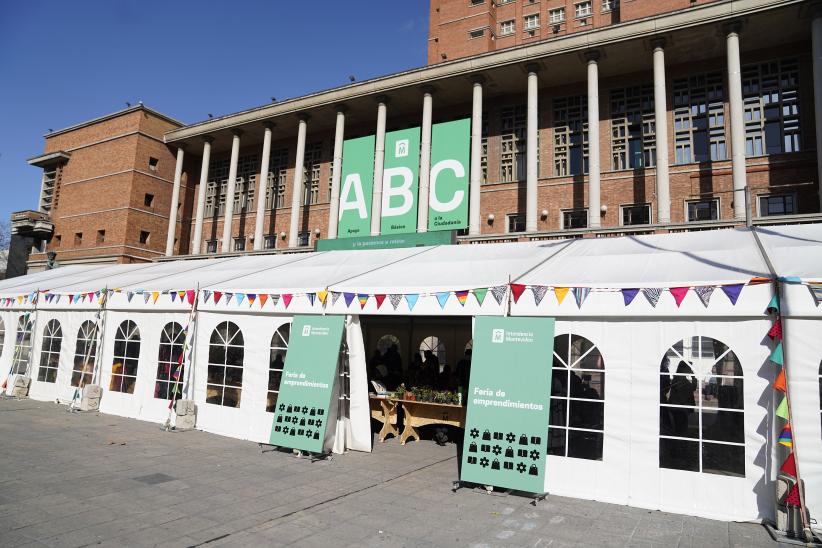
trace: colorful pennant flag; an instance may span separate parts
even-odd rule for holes
[[[520,297],[526,289],[526,285],[520,284],[510,284],[511,289],[513,297],[514,303],[517,303]]]
[[[332,291],[331,293],[332,297],[332,305],[335,305],[336,303],[339,299],[342,294],[341,292],[336,292]]]
[[[346,292],[342,294],[344,295],[344,301],[346,305],[346,307],[349,307],[353,301],[355,297],[355,293],[350,293]]]
[[[584,302],[587,298],[590,293],[591,288],[587,287],[576,287],[572,289],[578,308],[581,308]]]
[[[780,341],[776,346],[769,357],[769,360],[779,365],[784,365],[783,353],[782,342]]]
[[[655,308],[661,296],[662,288],[643,288],[642,292],[650,304]]]
[[[404,296],[409,308],[409,311],[412,311],[414,307],[418,300],[419,296],[418,294],[405,294]]]
[[[269,296],[270,295],[266,294],[263,293],[259,295],[260,306],[261,310],[265,305],[268,300]]]
[[[368,294],[357,294],[357,298],[362,310],[366,306],[369,296]]]
[[[284,304],[285,308],[287,309],[289,305],[293,298],[293,294],[283,294],[282,297]]]
[[[208,302],[209,299],[212,293],[210,290],[203,290],[203,292],[204,302]]]
[[[480,307],[483,303],[488,291],[488,288],[478,288],[473,290],[473,293]]]
[[[319,298],[322,305],[325,305],[326,300],[328,295],[328,291],[324,290],[320,290],[322,291],[317,292],[317,297]]]
[[[507,290],[507,286],[503,285],[495,286],[489,289],[491,292],[498,305],[501,305],[505,298]]]
[[[227,293],[224,293],[225,297],[225,303],[226,305],[230,305],[232,300],[234,297],[234,293],[229,292],[225,292]]]
[[[449,297],[450,297],[450,291],[448,292],[440,292],[436,293],[436,297],[442,309],[444,309],[445,306]]]
[[[776,416],[780,417],[786,420],[790,420],[790,414],[789,412],[787,396],[785,395],[777,408],[775,412]]]
[[[134,296],[134,293],[129,291],[128,293],[127,291],[127,301],[129,304],[132,300]]]
[[[218,304],[222,297],[222,292],[218,291],[214,291],[213,295],[214,299],[214,303],[215,305]]]
[[[623,288],[621,291],[624,301],[624,305],[626,306],[630,305],[635,298],[639,292],[639,288]]]
[[[798,483],[795,483],[784,500],[785,504],[788,506],[801,507],[801,500],[798,489]]]
[[[315,301],[316,295],[315,293],[311,292],[310,292],[306,294],[307,297],[311,306],[313,306]]]
[[[530,286],[533,294],[535,305],[539,306],[539,305],[547,293],[549,287],[541,286]]]
[[[173,291],[169,294],[171,295],[171,299],[172,303],[175,302],[177,295],[177,293]]]
[[[455,291],[455,295],[457,299],[461,306],[465,305],[468,297],[469,291],[467,290],[461,290],[459,291]]]
[[[787,393],[787,388],[785,372],[783,367],[778,375],[773,384],[773,388],[784,393]]]
[[[673,295],[677,306],[679,308],[682,302],[686,296],[688,292],[689,288],[687,287],[673,287],[668,289],[672,295]]]
[[[809,282],[808,287],[811,293],[815,300],[817,307],[822,301],[822,283],[818,282]]]
[[[157,301],[159,297],[160,293],[155,291],[151,293],[152,303],[152,304],[156,304]]]
[[[700,299],[703,304],[706,308],[709,306],[710,299],[715,288],[715,286],[698,286],[694,288],[694,290]]]
[[[781,318],[777,317],[773,325],[767,334],[770,338],[775,340],[782,341],[782,329]]]
[[[187,290],[186,293],[186,297],[189,304],[193,306],[195,299],[195,291],[193,290]]]
[[[398,310],[397,309],[402,299],[402,295],[400,294],[389,294],[388,298],[394,310]]]
[[[246,295],[242,293],[236,293],[235,296],[235,300],[236,298],[237,305],[241,305],[244,300],[246,297]]]
[[[186,290],[181,290],[177,292],[180,300],[182,302],[187,293]]]
[[[148,304],[149,300],[151,297],[151,295],[147,292],[143,294],[144,302],[144,304]]]
[[[797,473],[795,461],[795,457],[793,452],[791,452],[783,463],[780,468],[780,472],[787,474],[791,476],[796,477]]]
[[[281,296],[280,294],[269,294],[269,297],[272,303],[272,306],[276,306],[279,303]]]
[[[784,446],[791,448],[793,447],[792,432],[791,423],[789,422],[784,426],[782,431],[778,437],[778,443]]]
[[[732,284],[730,285],[724,285],[720,286],[722,290],[726,295],[734,306],[737,301],[744,286],[744,284]]]
[[[374,297],[377,304],[377,309],[379,309],[383,303],[387,295],[383,294],[375,294]]]
[[[257,298],[257,296],[258,295],[249,293],[248,295],[247,293],[247,298],[249,303],[249,307],[253,306],[253,305]]]
[[[778,295],[774,294],[771,299],[767,307],[766,308],[766,313],[770,313],[772,311],[778,312],[780,309]]]
[[[555,287],[554,290],[555,296],[559,305],[561,305],[563,301],[567,295],[569,291],[569,287]]]

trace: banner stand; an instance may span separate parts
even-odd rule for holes
[[[525,495],[533,500],[531,502],[532,506],[537,506],[538,502],[545,500],[549,493],[545,492],[541,493],[533,493],[511,489],[505,489],[502,491],[494,491],[494,485],[480,485],[475,483],[462,481],[463,480],[455,480],[452,484],[452,494],[463,488],[469,488],[474,490],[483,489],[487,494],[492,495],[496,493],[500,496]]]

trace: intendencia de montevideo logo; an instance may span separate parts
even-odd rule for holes
[[[492,329],[492,343],[504,343],[505,335],[505,329]]]

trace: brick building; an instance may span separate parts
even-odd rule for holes
[[[791,0],[608,2],[432,0],[429,66],[276,103],[183,127],[144,108],[101,119],[122,120],[153,120],[153,133],[135,133],[128,191],[115,193],[120,210],[129,213],[113,230],[122,260],[187,255],[306,249],[319,239],[336,237],[336,224],[343,139],[375,134],[378,145],[385,132],[420,125],[423,148],[430,142],[431,123],[464,118],[472,119],[470,194],[480,198],[469,210],[469,228],[459,234],[460,242],[540,239],[691,230],[739,224],[819,220],[820,200],[817,155],[822,109],[822,14],[813,3]],[[89,197],[67,204],[64,185],[53,213],[56,235],[49,246],[61,261],[95,255],[95,227],[88,224]],[[57,135],[47,138],[47,153],[71,149],[77,144],[61,144]],[[421,156],[420,187],[426,186],[430,161]],[[515,20],[512,36],[500,37],[500,23]],[[549,22],[559,8],[566,10],[558,31]],[[69,246],[77,232],[83,232],[84,252]],[[67,140],[101,121],[62,132]],[[156,174],[144,165],[153,152],[159,160]],[[145,211],[144,195],[154,193],[154,211]],[[525,28],[533,14],[539,15],[539,28]],[[100,175],[126,169],[120,165],[100,169]],[[168,223],[175,227],[176,237],[165,240]],[[170,209],[171,193],[178,193],[178,208]],[[142,230],[151,234],[147,245],[139,243]],[[487,33],[477,38],[470,31],[483,27]],[[35,253],[32,266],[44,258]]]

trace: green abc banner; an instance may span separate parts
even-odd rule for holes
[[[336,416],[336,410],[329,409],[335,392],[336,378],[344,325],[344,316],[312,316],[295,316],[291,329],[291,334],[270,436],[270,444],[313,452],[322,452],[329,422]]]
[[[394,234],[416,232],[420,144],[420,127],[416,127],[386,133],[381,214],[381,234]]]
[[[468,226],[469,163],[470,153],[470,118],[432,125],[432,136],[431,165],[429,188],[429,216],[428,231],[461,229]]]
[[[364,137],[346,140],[343,145],[343,159],[341,171],[338,230],[338,237],[343,238],[370,235],[370,222],[375,153],[375,137],[373,135]]]
[[[465,433],[463,447],[460,479],[465,482],[502,487],[533,493],[544,493],[544,486],[550,399],[554,325],[554,318],[516,317],[492,317],[482,316],[476,318],[473,341],[473,357],[470,376]]]

